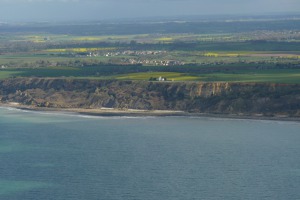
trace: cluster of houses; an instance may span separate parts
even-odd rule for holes
[[[129,59],[122,59],[123,64],[124,63],[133,64],[144,64],[148,65],[163,66],[174,66],[183,65],[186,63],[176,60],[157,60],[141,59],[137,59],[131,58]]]
[[[110,52],[107,52],[103,55],[107,57],[111,56],[128,55],[134,56],[143,55],[159,55],[167,53],[166,51],[135,51],[128,50],[124,51]]]
[[[124,51],[106,52],[103,53],[95,51],[96,52],[89,52],[84,54],[80,53],[73,54],[73,56],[78,57],[97,57],[99,56],[112,57],[109,61],[109,63],[119,63],[133,65],[141,64],[142,65],[165,66],[175,66],[184,65],[185,63],[181,61],[175,60],[164,60],[160,58],[159,57],[159,56],[155,57],[155,55],[162,55],[167,53],[167,51],[137,51],[128,50]],[[118,58],[117,57],[117,56],[122,56]],[[128,57],[126,59],[126,56],[130,56]]]
[[[186,63],[176,60],[167,60],[157,59],[154,55],[162,55],[167,53],[167,51],[138,51],[126,50],[124,51],[119,51],[105,52],[103,53],[95,51],[96,52],[89,52],[86,54],[76,54],[75,57],[81,57],[85,56],[90,57],[99,57],[97,56],[113,57],[110,61],[111,63],[115,63],[130,64],[134,65],[139,64],[144,65],[165,66],[174,66],[183,65]],[[118,58],[114,59],[116,58],[113,58],[118,56],[125,56],[125,58],[123,57]],[[126,58],[126,56],[134,56],[130,57]],[[150,57],[142,57],[144,56],[148,56]],[[153,54],[154,56],[155,57],[151,57]]]
[[[158,81],[163,82],[168,80],[166,79],[168,78],[164,77],[161,76],[157,78],[153,77],[150,77],[149,81]]]
[[[85,55],[88,57],[94,57],[101,56],[110,57],[126,55],[135,56],[139,56],[156,55],[160,55],[168,53],[165,51],[137,51],[125,50],[127,51],[122,51],[106,52],[102,53],[98,52],[89,52]],[[77,55],[77,57],[83,56],[81,55]]]
[[[95,57],[100,56],[99,53],[95,52],[89,52],[87,55],[87,57]]]

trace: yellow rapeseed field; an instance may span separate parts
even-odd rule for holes
[[[220,53],[210,52],[206,52],[208,53],[204,53],[203,56],[210,57],[236,57],[240,55],[236,53]]]
[[[169,37],[160,37],[162,38],[158,38],[155,40],[160,41],[169,42],[173,40],[173,38]]]

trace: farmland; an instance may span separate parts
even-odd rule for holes
[[[216,81],[239,82],[299,83],[300,57],[300,30],[296,24],[300,24],[300,20],[265,20],[254,21],[242,21],[238,20],[226,21],[171,23],[167,22],[163,23],[111,24],[102,24],[93,26],[89,24],[79,25],[74,24],[66,27],[62,25],[39,25],[31,24],[19,26],[15,25],[1,25],[2,31],[0,35],[0,79],[16,77],[46,77],[104,79],[135,80],[154,80],[159,77],[165,77],[169,81],[197,81],[212,82]],[[239,24],[239,31],[235,28]]]
[[[223,72],[218,72],[219,70],[212,72],[199,72],[202,70],[197,70],[193,67],[190,67],[190,73],[184,73],[184,69],[176,68],[167,72],[160,67],[154,68],[149,73],[149,69],[145,68],[144,72],[135,72],[140,66],[104,66],[102,67],[88,67],[84,68],[68,67],[54,67],[30,69],[31,68],[23,69],[6,69],[0,71],[0,79],[3,79],[17,77],[45,77],[43,78],[52,77],[50,78],[58,77],[66,79],[90,79],[105,80],[109,79],[114,80],[141,80],[146,81],[151,80],[151,78],[165,77],[169,81],[191,81],[214,82],[218,81],[221,82],[257,82],[280,83],[300,83],[300,69],[284,69],[262,70],[235,70]],[[115,72],[111,72],[112,69]]]

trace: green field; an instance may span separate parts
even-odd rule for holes
[[[34,69],[28,69],[0,70],[0,79],[3,79],[15,77],[49,77],[78,79],[104,79],[127,80],[140,80],[147,81],[151,78],[165,77],[169,81],[195,81],[214,82],[218,81],[223,82],[258,82],[281,83],[300,83],[300,69],[272,70],[258,70],[254,72],[251,70],[241,70],[233,73],[229,72],[223,73],[191,73],[169,72],[160,71],[154,72],[148,72],[126,73],[127,70],[122,69],[123,66],[107,66],[106,68],[92,67],[84,68],[58,67]],[[108,71],[109,67],[116,69],[122,70],[117,74],[113,74]]]
[[[278,71],[275,70],[271,71],[265,71],[253,73],[252,71],[246,71],[234,74],[230,73],[217,73],[201,74],[193,75],[195,74],[173,73],[166,72],[160,73],[162,72],[146,73],[136,73],[116,76],[115,78],[121,80],[148,80],[152,77],[158,78],[159,76],[166,77],[168,81],[193,81],[216,82],[258,82],[281,83],[300,83],[300,70],[283,70],[285,71],[278,70]]]
[[[22,71],[5,71],[1,70],[0,73],[0,79],[4,79],[20,76],[22,73]]]
[[[115,76],[114,77],[115,79],[122,80],[148,80],[151,78],[165,77],[169,81],[195,81],[200,80],[198,76],[195,76],[183,73],[169,72],[146,72],[142,73],[133,73]]]

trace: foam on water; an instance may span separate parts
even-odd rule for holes
[[[8,110],[9,111],[13,111],[13,113],[27,113],[34,114],[31,116],[38,115],[47,115],[52,117],[56,116],[61,117],[68,117],[72,118],[76,117],[76,118],[95,119],[149,119],[156,118],[156,116],[108,116],[94,115],[90,115],[73,112],[57,111],[43,111],[27,110],[9,107],[0,107],[0,109]]]
[[[0,110],[2,109],[4,110],[13,111],[13,113],[27,113],[34,114],[31,116],[35,117],[35,115],[47,115],[51,117],[57,116],[59,117],[63,117],[65,118],[63,119],[68,119],[64,117],[76,118],[95,119],[147,119],[160,118],[164,117],[169,118],[181,118],[198,119],[202,120],[219,121],[236,121],[251,122],[272,123],[283,124],[287,124],[300,125],[299,121],[282,121],[278,119],[279,120],[267,120],[255,119],[233,118],[220,117],[200,116],[106,116],[88,115],[74,112],[56,111],[41,111],[27,110],[10,107],[1,107],[0,105]]]

